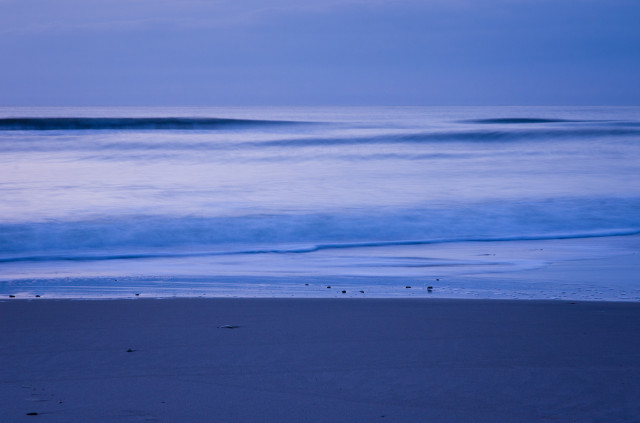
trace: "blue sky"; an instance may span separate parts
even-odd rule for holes
[[[0,105],[566,105],[640,105],[640,0],[327,0],[323,1],[185,0],[0,0]]]

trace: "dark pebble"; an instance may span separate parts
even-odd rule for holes
[[[42,296],[38,295],[35,295],[36,298],[40,298]]]
[[[305,283],[305,286],[309,286],[309,284],[307,283]]]
[[[365,293],[365,291],[364,290],[360,290],[360,293]]]
[[[330,287],[332,286],[327,286],[328,289],[332,288]]]
[[[15,298],[15,295],[9,295],[9,298]]]
[[[134,350],[130,348],[126,351],[129,352],[134,352]]]
[[[135,296],[139,296],[141,294],[137,293],[136,292]]]
[[[36,412],[29,412],[31,413],[27,413],[25,414],[31,416],[38,415],[38,413]]]
[[[348,291],[345,290],[343,290],[342,293],[344,294]]]
[[[405,288],[409,289],[410,288],[412,287],[410,286],[405,286]]]

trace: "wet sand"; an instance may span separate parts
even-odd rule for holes
[[[46,422],[94,421],[99,422],[391,422],[631,422],[640,419],[640,303],[607,302],[527,301],[420,299],[200,299],[75,301],[65,300],[7,300],[0,302],[0,392],[3,422],[41,421]]]

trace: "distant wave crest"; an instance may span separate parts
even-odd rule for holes
[[[603,128],[549,129],[527,130],[499,130],[431,132],[389,134],[381,136],[365,137],[308,138],[273,140],[250,144],[256,147],[292,147],[342,145],[379,144],[403,144],[426,143],[461,142],[471,143],[514,142],[532,140],[585,139],[608,137],[640,136],[640,129],[631,127],[611,128],[605,127]]]
[[[462,120],[463,123],[491,124],[524,124],[547,123],[555,123],[578,122],[588,122],[590,121],[580,120],[554,119],[545,118],[490,118],[484,119]]]
[[[187,118],[171,117],[135,118],[73,117],[39,118],[22,117],[24,118],[0,118],[0,130],[22,130],[33,131],[62,130],[188,130],[250,127],[270,125],[280,125],[298,123],[302,122],[267,120],[233,119],[221,118]]]

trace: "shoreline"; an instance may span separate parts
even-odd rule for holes
[[[239,296],[201,297],[137,297],[133,297],[67,298],[7,298],[0,299],[0,308],[3,304],[16,303],[70,303],[85,302],[89,303],[110,302],[121,302],[125,303],[142,302],[201,301],[272,301],[289,301],[294,302],[298,301],[341,302],[409,302],[440,303],[454,302],[467,303],[501,303],[572,304],[599,304],[640,305],[640,301],[634,299],[614,300],[568,299],[556,298],[552,299],[508,298],[463,298],[441,297],[334,297],[298,297],[290,296],[268,297],[245,297]]]
[[[141,264],[134,260],[117,260],[102,262],[34,263],[29,266],[3,263],[3,278],[0,282],[0,301],[13,295],[17,298],[109,298],[154,298],[285,297],[308,298],[370,297],[525,299],[554,299],[576,301],[640,301],[640,235],[633,236],[545,241],[520,241],[391,247],[366,247],[355,249],[345,258],[342,251],[323,251],[298,255],[269,254],[216,261],[209,257],[205,259],[155,260]],[[355,256],[364,267],[353,266]]]
[[[30,421],[29,413],[37,413],[50,422],[87,421],[116,422],[166,421],[219,422],[287,421],[338,422],[402,421],[491,422],[533,421],[630,422],[640,414],[640,304],[628,302],[434,299],[208,298],[175,299],[3,301],[0,305],[0,333],[5,346],[0,353],[0,397],[4,398],[3,412],[8,422]]]

